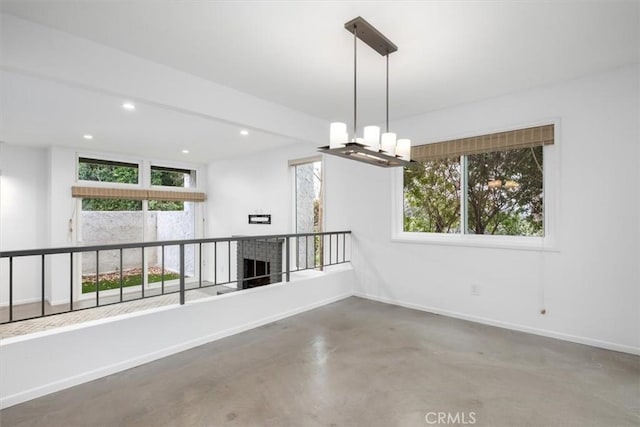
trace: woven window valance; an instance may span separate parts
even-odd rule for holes
[[[201,192],[181,191],[153,190],[116,188],[94,187],[72,186],[72,197],[79,198],[112,199],[141,200],[181,201],[194,202],[203,202],[206,198],[205,193]]]
[[[533,147],[549,145],[554,144],[554,125],[544,125],[535,127],[465,138],[435,143],[413,146],[411,150],[411,159],[418,161],[426,161],[447,158],[459,157],[463,155],[468,155]]]

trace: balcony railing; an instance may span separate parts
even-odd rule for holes
[[[212,295],[240,290],[290,280],[292,273],[350,262],[351,245],[350,230],[329,232],[226,237],[67,247],[44,249],[5,251],[0,253],[0,324],[8,323],[173,294],[179,294],[179,303],[184,305],[188,291],[210,289]],[[125,252],[139,251],[140,284],[127,283]],[[152,284],[147,277],[151,252],[161,272]],[[101,254],[110,253],[109,271],[101,271]],[[96,270],[83,275],[81,263],[90,259]],[[24,301],[15,301],[16,294],[25,295],[25,289],[39,295]],[[173,280],[166,279],[168,263],[173,266],[178,278]],[[62,294],[65,301],[52,303],[54,293],[59,300]],[[106,287],[105,275],[111,278],[111,287]],[[30,306],[30,310],[24,310],[23,306]]]

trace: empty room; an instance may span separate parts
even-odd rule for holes
[[[640,426],[640,2],[636,0],[554,1],[286,1],[0,0],[0,426],[12,426]]]

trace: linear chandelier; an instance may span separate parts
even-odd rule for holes
[[[382,167],[395,167],[408,166],[417,162],[410,160],[411,143],[409,139],[396,139],[396,134],[389,131],[389,55],[398,50],[396,46],[374,27],[361,17],[357,17],[345,24],[345,29],[354,34],[354,102],[353,125],[353,137],[349,140],[346,123],[337,122],[331,123],[330,128],[330,146],[319,147],[319,151],[328,154],[363,162]],[[363,130],[363,137],[357,137],[357,39],[361,40],[381,55],[386,57],[386,132],[380,134],[379,126],[365,126]]]

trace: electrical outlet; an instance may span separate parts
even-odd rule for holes
[[[480,285],[476,283],[475,284],[471,284],[471,295],[474,296],[480,296]]]

